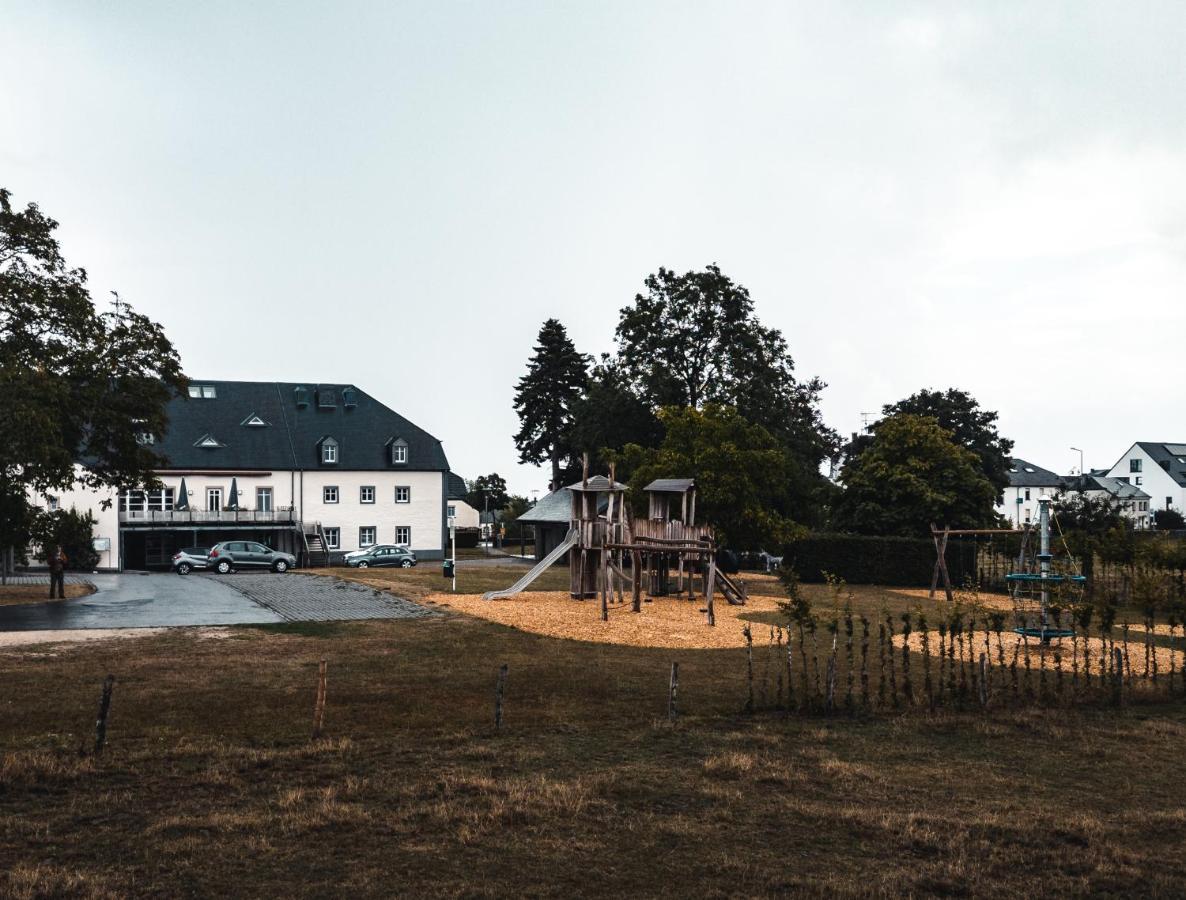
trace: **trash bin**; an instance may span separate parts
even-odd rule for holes
[[[443,577],[452,579],[454,576],[454,560],[450,559],[445,559],[443,562]]]

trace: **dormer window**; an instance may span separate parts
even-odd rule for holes
[[[214,399],[218,396],[214,385],[208,385],[190,384],[188,387],[188,395],[190,398],[203,399]]]
[[[302,386],[298,386],[294,391],[296,407],[301,408],[308,406],[309,401],[308,396],[308,390]]]
[[[357,397],[357,391],[352,388],[345,388],[342,392],[342,400],[344,408],[352,408],[356,407],[358,402]]]
[[[331,388],[320,388],[317,393],[318,405],[319,408],[335,408],[336,404],[336,391]]]
[[[195,442],[194,446],[201,448],[219,448],[225,446],[220,442],[211,434],[207,433],[200,438]]]
[[[391,463],[397,465],[403,465],[408,463],[408,443],[402,439],[397,439],[391,443]]]
[[[241,425],[249,427],[267,427],[268,423],[263,420],[257,414],[252,414],[241,423]]]
[[[334,465],[338,463],[339,459],[339,447],[337,441],[331,437],[327,437],[321,442],[320,449],[320,460],[323,465]]]

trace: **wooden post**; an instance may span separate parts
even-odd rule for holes
[[[706,602],[707,624],[715,627],[714,595],[715,577],[715,564],[711,554],[709,554],[706,561],[707,571],[705,592]]]
[[[988,672],[987,655],[981,651],[979,658],[979,683],[978,681],[980,704],[983,709],[987,709],[988,701],[988,689],[987,684]]]
[[[1118,706],[1122,705],[1123,695],[1124,660],[1121,649],[1113,647],[1113,672],[1112,701],[1114,705]]]
[[[930,597],[933,598],[939,575],[942,575],[946,597],[949,602],[954,602],[953,591],[945,558],[945,554],[949,536],[949,527],[945,525],[940,539],[934,525],[932,523],[932,537],[936,548],[937,556],[935,568],[933,574]]]
[[[108,674],[103,683],[100,705],[96,725],[96,733],[94,751],[95,756],[101,755],[105,742],[108,718],[114,682],[114,674]]]
[[[326,700],[327,672],[327,661],[322,659],[319,663],[318,679],[312,733],[312,740],[317,740],[321,736]]]
[[[677,717],[677,697],[679,681],[679,663],[673,660],[671,667],[669,686],[668,707],[667,713],[669,721],[675,721]]]
[[[502,723],[504,694],[508,671],[508,664],[504,663],[500,667],[498,674],[496,686],[495,705],[495,726],[496,732],[500,732]]]
[[[632,572],[633,576],[632,593],[632,611],[638,614],[641,610],[641,590],[642,568],[642,556],[640,552],[636,550],[632,552]]]
[[[750,627],[747,623],[743,628],[743,635],[746,641],[747,675],[747,700],[744,708],[744,712],[749,713],[754,713],[754,698],[753,669],[752,644],[752,632]]]

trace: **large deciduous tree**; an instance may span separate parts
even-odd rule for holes
[[[584,393],[574,408],[573,447],[577,453],[587,452],[595,468],[601,469],[606,464],[605,451],[619,452],[628,444],[635,444],[645,448],[658,448],[663,436],[663,428],[655,410],[632,390],[617,360],[603,354],[600,362],[592,367]],[[619,477],[628,478],[630,473],[625,470],[619,472]]]
[[[480,511],[502,509],[509,502],[509,497],[506,480],[495,472],[488,475],[479,476],[467,485],[467,491],[466,502],[472,507]]]
[[[983,473],[978,455],[955,441],[952,432],[941,427],[932,417],[898,412],[872,425],[870,439],[862,452],[846,460],[840,475],[844,490],[834,509],[834,522],[838,527],[865,534],[912,536],[926,535],[932,522],[958,528],[986,527],[996,522],[994,507],[999,493]]]
[[[547,319],[541,328],[526,374],[518,382],[513,404],[520,420],[520,428],[514,438],[521,462],[537,464],[551,463],[551,489],[559,488],[561,480],[561,463],[571,457],[575,406],[581,397],[586,385],[589,357],[578,352],[562,324],[557,319]]]
[[[632,495],[639,504],[643,487],[655,478],[678,477],[695,478],[697,493],[697,520],[714,524],[726,544],[739,550],[778,547],[801,531],[791,514],[794,467],[783,445],[763,427],[746,421],[735,408],[709,403],[701,410],[690,407],[669,407],[658,413],[666,432],[660,447],[652,450],[629,444],[619,456],[633,471],[630,482]]]
[[[971,394],[956,388],[949,388],[943,391],[924,389],[898,402],[883,407],[883,413],[888,416],[904,413],[934,418],[941,427],[951,432],[955,442],[976,454],[982,473],[993,485],[999,497],[1009,483],[1009,461],[1014,441],[1001,437],[997,428],[998,412],[983,409]]]
[[[167,424],[166,403],[185,384],[178,356],[160,326],[118,300],[109,312],[98,313],[90,297],[85,270],[68,267],[54,234],[58,224],[32,204],[23,209],[13,207],[9,191],[0,188],[0,495],[6,503],[22,502],[27,491],[39,493],[66,489],[79,482],[88,487],[137,487],[156,483],[152,472],[164,462],[142,435],[163,433]],[[0,537],[0,542],[16,542],[28,536],[20,528]],[[0,515],[0,522],[22,522],[26,515]]]
[[[802,383],[794,376],[794,363],[782,333],[763,326],[754,315],[754,305],[747,288],[733,282],[716,264],[680,275],[662,267],[644,281],[646,292],[636,295],[633,305],[622,309],[616,332],[618,366],[635,391],[655,409],[671,406],[700,408],[707,403],[734,406],[747,421],[758,424],[817,467],[833,450],[836,436],[824,424],[818,410],[819,393],[825,385],[816,377]]]

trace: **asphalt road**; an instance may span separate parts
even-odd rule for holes
[[[272,623],[286,621],[283,617],[225,583],[199,575],[181,576],[171,573],[94,574],[88,577],[98,591],[89,596],[58,602],[0,607],[0,631],[127,628]]]

